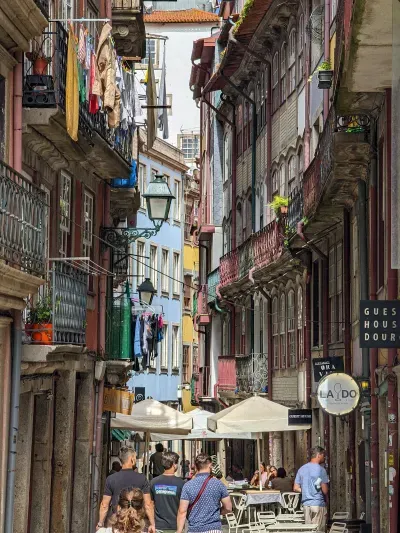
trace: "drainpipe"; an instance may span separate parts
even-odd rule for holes
[[[324,24],[324,56],[325,62],[330,62],[330,16],[331,4],[330,0],[325,0],[325,8],[324,13],[325,17]],[[329,95],[330,89],[324,89],[323,100],[324,121],[326,121],[329,113]]]
[[[397,357],[397,348],[388,349],[388,444],[387,451],[388,471],[393,473],[393,481],[389,481],[389,533],[398,533],[398,503],[399,473],[395,466],[398,465],[398,413],[397,382],[396,377],[393,372],[393,367],[396,363]],[[386,210],[387,214],[386,223],[387,247],[387,296],[388,300],[393,300],[397,299],[397,271],[391,268],[391,232],[392,216],[391,201],[392,189],[391,185],[392,175],[392,151],[391,147],[392,137],[392,117],[391,113],[392,101],[392,94],[391,89],[386,89],[386,130],[385,134],[386,146],[386,172],[387,176],[386,197]]]
[[[6,487],[6,499],[4,529],[5,533],[13,533],[15,486],[16,462],[19,420],[20,383],[21,373],[22,351],[22,312],[16,309],[13,313],[11,355],[11,384],[10,415],[8,431],[8,437],[9,441],[8,450],[7,480]],[[13,167],[19,173],[22,169],[22,52],[18,51],[14,56],[18,62],[14,68],[13,77],[14,88],[13,103]]]
[[[373,532],[378,532],[380,528],[379,474],[380,459],[379,454],[379,435],[378,402],[376,372],[378,365],[378,348],[370,348],[370,378],[371,400],[371,427],[370,438],[371,470],[371,520]],[[377,286],[377,194],[376,186],[377,184],[377,124],[375,120],[371,120],[371,152],[369,183],[369,218],[370,222],[369,259],[369,297],[371,301],[376,300]]]

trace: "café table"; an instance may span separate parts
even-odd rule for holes
[[[261,491],[258,489],[249,489],[241,491],[246,497],[245,505],[248,509],[249,523],[256,522],[256,506],[260,505],[262,510],[264,509],[264,505],[276,504],[277,503],[282,505],[282,499],[281,492],[276,490],[265,489]],[[254,520],[251,519],[253,513]]]
[[[311,533],[317,530],[318,524],[306,524],[295,522],[287,523],[279,523],[268,525],[264,528],[268,531],[273,533],[288,532],[293,532],[297,533],[298,532]]]

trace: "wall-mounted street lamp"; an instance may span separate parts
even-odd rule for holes
[[[157,292],[152,283],[150,279],[151,278],[145,278],[145,280],[137,287],[137,291],[139,295],[139,300],[150,306],[152,302],[154,294]]]
[[[102,239],[108,244],[117,248],[124,248],[130,243],[135,241],[139,238],[143,238],[147,239],[157,234],[160,230],[163,223],[169,218],[169,214],[172,200],[176,198],[171,192],[169,187],[163,175],[155,175],[154,179],[150,182],[146,192],[142,195],[146,200],[148,217],[153,223],[154,228],[112,228],[102,227]]]

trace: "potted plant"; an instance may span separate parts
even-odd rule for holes
[[[39,299],[29,310],[27,321],[25,329],[26,333],[30,334],[33,343],[47,345],[52,343],[53,336],[52,315],[52,302],[51,295],[47,294]]]
[[[26,53],[27,58],[32,64],[32,70],[34,75],[45,75],[47,70],[48,65],[51,63],[51,57],[46,57],[41,48],[40,49],[34,50]]]
[[[314,73],[310,76],[309,81],[311,81],[314,74],[318,72],[318,89],[330,89],[332,85],[333,76],[333,72],[332,67],[330,61],[324,61],[315,69]]]
[[[286,215],[288,211],[288,198],[277,195],[277,196],[274,197],[272,202],[267,205],[275,212],[275,213],[278,219],[282,215]]]

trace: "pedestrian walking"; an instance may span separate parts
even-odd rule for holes
[[[294,487],[294,491],[301,492],[302,503],[303,505],[306,524],[318,524],[318,531],[324,533],[326,525],[326,511],[329,488],[329,480],[326,470],[321,466],[325,461],[325,451],[322,447],[316,446],[311,451],[311,455],[310,462],[302,466],[298,471],[295,480]]]
[[[119,461],[114,461],[112,464],[112,468],[110,472],[109,471],[109,475],[111,475],[115,473],[120,471],[122,467]]]
[[[103,527],[98,530],[98,533],[140,533],[144,530],[145,524],[144,496],[142,490],[129,488],[123,490],[120,494],[116,511],[111,517],[109,521],[109,527],[105,528]]]
[[[143,494],[144,507],[149,523],[148,533],[155,533],[155,529],[154,510],[150,494],[150,486],[148,481],[144,475],[134,471],[136,464],[136,452],[131,446],[125,446],[120,449],[119,458],[121,462],[122,466],[121,470],[107,477],[105,487],[104,493],[100,507],[99,518],[97,529],[104,527],[106,519],[111,517],[112,513],[116,511],[120,495],[123,490],[128,488],[132,489],[140,489]]]
[[[177,453],[168,451],[163,453],[162,460],[162,465],[164,469],[164,473],[151,481],[150,485],[151,495],[155,508],[155,524],[157,530],[161,530],[165,533],[171,533],[177,531],[177,516],[181,495],[182,489],[185,483],[184,480],[176,476],[179,463],[179,457]]]
[[[185,484],[182,491],[177,520],[177,533],[182,533],[184,529],[186,518],[188,521],[188,533],[203,533],[220,532],[222,528],[220,516],[228,513],[232,511],[232,504],[227,489],[223,483],[212,476],[212,461],[210,456],[202,453],[197,456],[195,461],[196,471],[196,476]]]
[[[163,444],[159,443],[157,444],[156,445],[156,452],[151,455],[150,458],[150,474],[154,477],[162,475],[164,471],[164,469],[162,465],[162,460],[164,449]]]

